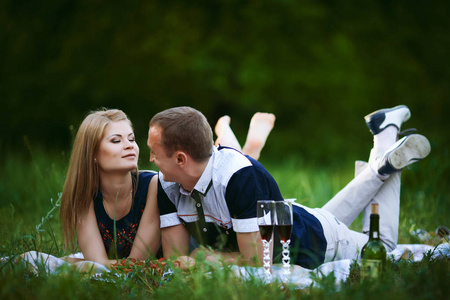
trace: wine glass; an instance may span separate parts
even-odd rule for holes
[[[292,232],[293,220],[292,199],[281,201],[275,201],[276,221],[276,228],[278,233],[280,237],[280,242],[283,248],[282,253],[282,262],[284,271],[285,281],[289,280],[290,272],[290,255],[289,251],[290,237]]]
[[[265,276],[267,281],[271,281],[271,258],[270,247],[269,247],[275,223],[275,201],[271,200],[258,200],[257,203],[257,221],[263,244],[264,248],[263,257],[263,264]]]

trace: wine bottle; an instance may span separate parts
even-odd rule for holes
[[[386,250],[382,243],[381,244],[379,229],[379,223],[378,204],[374,202],[371,206],[370,225],[369,240],[364,246],[361,253],[361,274],[362,278],[381,278],[383,272],[385,267],[386,261]]]

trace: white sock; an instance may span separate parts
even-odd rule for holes
[[[390,176],[389,174],[385,175],[382,175],[378,173],[379,165],[380,158],[378,158],[369,163],[370,168],[375,175],[382,181],[386,181]]]
[[[374,146],[371,150],[369,158],[369,164],[373,172],[383,181],[387,180],[389,177],[389,175],[381,175],[378,173],[379,165],[378,167],[379,161],[385,153],[387,149],[393,145],[397,141],[398,137],[398,129],[394,126],[388,126],[387,128],[378,134],[373,137],[374,142]]]
[[[374,145],[373,149],[375,157],[376,158],[382,157],[388,148],[394,144],[397,141],[398,137],[398,129],[394,126],[388,126],[387,128],[378,134],[373,137],[374,141]]]

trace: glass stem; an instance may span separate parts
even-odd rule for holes
[[[290,264],[290,253],[289,248],[290,240],[288,240],[285,242],[281,241],[283,249],[282,254],[282,262],[284,271],[283,273],[285,278],[284,278],[286,282],[289,280],[289,277],[291,273]]]
[[[270,249],[269,244],[271,243],[263,239],[263,244],[264,248],[263,255],[263,264],[265,276],[267,281],[269,282],[271,279],[271,264]]]

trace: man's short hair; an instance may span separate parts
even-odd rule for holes
[[[160,127],[162,136],[161,142],[166,151],[166,155],[170,157],[176,151],[184,151],[196,161],[204,161],[212,155],[213,137],[212,129],[204,115],[199,111],[191,107],[183,106],[168,109],[158,113],[151,119],[149,127]]]

